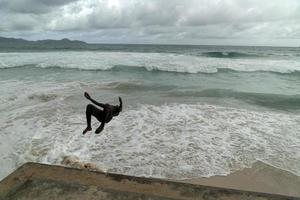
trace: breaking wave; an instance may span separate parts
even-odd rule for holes
[[[183,91],[169,92],[168,95],[175,97],[205,97],[228,98],[232,98],[244,101],[248,103],[250,103],[262,106],[274,108],[279,109],[289,110],[300,109],[300,95],[288,95],[278,94],[262,93],[244,92],[236,91],[228,89],[205,89],[207,90],[197,91],[191,91],[193,90],[187,91]]]
[[[260,58],[264,56],[261,55],[248,53],[232,52],[220,52],[222,51],[218,52],[219,51],[215,52],[205,52],[201,54],[204,56],[216,58]]]
[[[169,53],[143,53],[121,52],[64,52],[63,54],[58,52],[44,52],[40,53],[0,53],[0,69],[15,68],[30,66],[40,68],[53,68],[85,70],[121,70],[125,68],[132,67],[136,70],[141,68],[150,71],[172,72],[185,73],[216,73],[220,69],[227,69],[236,71],[247,72],[261,71],[283,73],[292,73],[300,70],[300,61],[296,60],[280,59],[249,59],[245,58],[239,59],[228,59],[230,56],[235,57],[246,57],[243,53],[232,53],[225,54],[221,52],[212,52],[211,55],[225,55],[221,58],[211,57],[203,57],[187,55],[181,55]]]
[[[273,112],[260,112],[210,105],[165,104],[160,106],[142,105],[134,109],[127,108],[117,119],[110,122],[100,136],[90,133],[83,137],[81,131],[85,125],[82,114],[74,113],[62,104],[56,105],[52,103],[52,107],[45,107],[43,113],[52,113],[45,118],[36,115],[24,121],[37,129],[32,136],[21,140],[18,148],[15,152],[18,156],[18,162],[34,161],[59,164],[66,155],[74,155],[79,157],[82,161],[95,163],[97,167],[105,171],[140,176],[145,176],[169,178],[183,178],[204,177],[216,175],[226,175],[234,171],[250,166],[258,160],[268,163],[278,168],[284,169],[296,174],[300,174],[300,160],[299,147],[300,137],[296,134],[300,131],[299,120],[299,115],[287,114],[281,114]],[[65,112],[51,112],[59,107]],[[23,132],[27,133],[25,126]],[[99,125],[94,123],[93,127]]]

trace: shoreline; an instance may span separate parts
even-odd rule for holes
[[[232,189],[249,191],[266,193],[282,195],[289,196],[295,196],[300,197],[300,177],[288,171],[280,169],[265,163],[261,161],[257,161],[250,167],[239,170],[227,175],[218,175],[209,177],[205,177],[186,179],[175,180],[177,179],[160,178],[163,180],[173,181],[176,182],[180,182],[197,185],[202,185],[214,187],[228,188]],[[96,171],[106,173],[102,169],[97,167],[94,163],[87,163],[81,162],[79,158],[74,156],[68,156],[60,163],[64,166],[81,169],[86,169],[92,171]],[[140,177],[143,178],[154,178],[152,177]]]
[[[118,174],[114,174],[59,166],[34,163],[26,163],[0,182],[0,199],[45,199],[98,199],[102,200],[113,199],[151,199],[155,200],[182,199],[190,200],[195,199],[210,199],[223,200],[227,199],[234,200],[248,199],[267,200],[299,200],[300,198],[294,196],[280,195],[272,193],[267,193],[242,190],[220,187],[215,187],[204,185],[178,182],[169,180],[129,176]]]
[[[241,170],[232,173],[226,176],[217,176],[198,178],[187,179],[178,181],[179,182],[189,183],[199,185],[204,185],[216,187],[222,187],[241,190],[252,191],[266,193],[279,194],[277,195],[295,196],[300,197],[300,177],[292,173],[272,166],[267,164],[260,161],[258,161],[253,164],[251,168],[245,168]]]
[[[214,187],[228,188],[232,189],[249,191],[267,193],[289,196],[295,196],[300,197],[300,177],[288,171],[280,169],[265,163],[261,161],[257,161],[251,166],[253,167],[245,168],[240,170],[224,176],[219,175],[208,177],[204,177],[187,179],[183,179],[161,178],[159,179],[165,180],[185,183],[197,185],[202,185]],[[63,166],[81,169],[87,169],[92,171],[105,172],[94,164],[90,163],[81,162],[79,158],[75,156],[67,156],[61,163]],[[143,178],[153,178],[151,177],[140,177]]]
[[[157,180],[162,180],[180,183],[190,184],[196,186],[201,186],[219,188],[225,188],[240,191],[245,191],[259,193],[279,195],[296,197],[300,197],[300,177],[292,173],[275,167],[267,164],[260,161],[256,161],[250,168],[245,168],[234,172],[226,176],[217,175],[217,176],[206,177],[186,179],[180,179],[182,180],[174,179],[161,178]],[[86,163],[82,162],[76,157],[66,157],[58,167],[83,170],[84,171],[94,173],[92,172],[96,172],[107,174],[111,174],[103,171],[92,163]],[[149,177],[137,177],[135,178],[148,179],[156,179]],[[7,177],[0,181],[0,183],[4,181],[11,175],[8,175]],[[18,169],[11,173],[14,174]],[[54,167],[56,165],[48,165]],[[120,176],[126,176],[125,174]]]

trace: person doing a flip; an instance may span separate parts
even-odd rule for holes
[[[119,99],[119,105],[115,105],[103,104],[98,102],[91,98],[91,96],[86,92],[85,91],[84,95],[86,98],[96,105],[102,108],[104,110],[99,109],[95,106],[91,104],[88,104],[86,108],[86,114],[87,126],[85,130],[84,130],[82,134],[84,134],[87,132],[92,130],[91,123],[91,118],[92,114],[99,122],[101,122],[100,126],[96,129],[95,133],[98,134],[104,129],[104,124],[110,122],[112,118],[119,115],[119,114],[122,110],[122,100],[120,96]]]

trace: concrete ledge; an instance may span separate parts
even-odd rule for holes
[[[57,166],[34,163],[26,163],[0,182],[0,199],[10,200],[17,199],[68,199],[66,198],[75,199],[196,199],[211,200],[216,199],[229,200],[248,200],[252,199],[267,200],[300,200],[300,198],[270,194],[246,191],[230,189],[176,182],[151,178],[136,177],[116,174],[105,173]]]

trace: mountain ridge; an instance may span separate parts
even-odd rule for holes
[[[12,50],[15,49],[72,49],[80,49],[85,48],[91,45],[85,42],[77,40],[71,40],[67,38],[64,38],[60,40],[56,40],[50,39],[43,40],[31,41],[19,38],[14,38],[0,37],[0,49]]]

